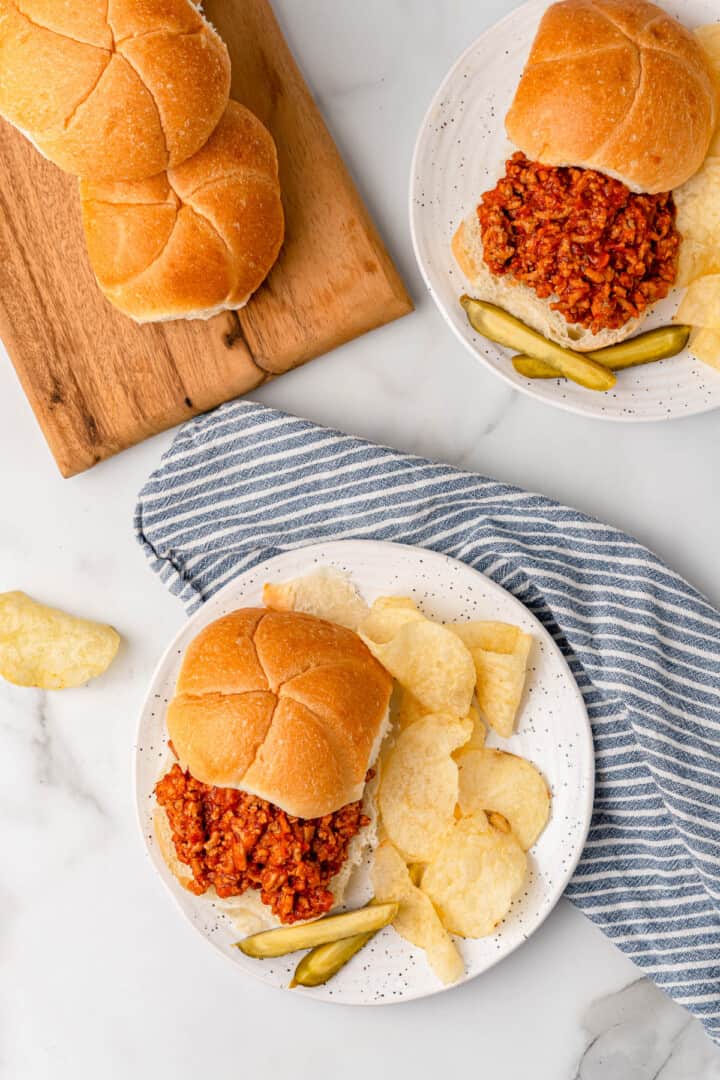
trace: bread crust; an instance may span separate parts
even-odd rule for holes
[[[241,308],[264,279],[277,258],[285,234],[275,145],[270,133],[249,110],[231,101],[207,143],[194,155],[175,169],[143,181],[80,181],[82,218],[90,262],[101,290],[110,302],[138,322],[161,321],[177,318],[207,318],[222,310]]]
[[[708,151],[717,112],[717,96],[707,56],[694,36],[675,19],[647,0],[562,0],[548,8],[541,21],[531,52],[506,120],[507,135],[532,160],[555,166],[572,165],[594,169],[621,180],[632,190],[655,194],[679,187],[699,169]]]
[[[113,0],[105,14],[98,3],[59,3],[55,0],[0,0],[0,114],[29,136],[42,153],[66,171],[94,179],[141,179],[179,165],[205,143],[228,105],[230,87],[230,61],[226,46],[190,0]]]
[[[387,716],[392,680],[355,633],[310,615],[245,608],[213,622],[192,641],[184,657],[174,697],[167,712],[168,733],[181,764],[202,783],[246,790],[301,818],[319,818],[363,797],[366,773]]]

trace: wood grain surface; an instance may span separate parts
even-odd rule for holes
[[[229,46],[233,67],[232,96],[252,108],[270,128],[278,146],[287,231],[284,249],[270,276],[245,309],[208,320],[139,326],[113,309],[98,291],[84,248],[75,180],[48,164],[19,133],[0,120],[0,333],[62,474],[69,477],[149,436],[251,390],[268,380],[361,334],[412,311],[412,303],[361,200],[287,46],[267,0],[206,0],[205,10]]]

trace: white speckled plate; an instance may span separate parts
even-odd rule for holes
[[[555,906],[581,854],[590,821],[593,797],[594,763],[592,737],[582,697],[562,655],[546,631],[520,603],[494,582],[459,561],[419,548],[372,541],[345,541],[314,545],[282,554],[243,574],[220,590],[190,619],[166,651],[154,675],[140,717],[135,759],[136,796],[140,825],[150,859],[175,901],[197,931],[241,970],[275,986],[286,987],[298,958],[254,962],[231,945],[238,937],[229,920],[207,900],[187,893],[169,872],[157,848],[152,829],[153,787],[167,756],[164,718],[166,706],[172,695],[182,654],[190,641],[209,622],[238,607],[260,605],[264,581],[280,581],[307,573],[322,564],[348,571],[367,602],[382,594],[412,595],[427,615],[443,620],[492,619],[513,622],[533,634],[535,642],[531,655],[528,687],[519,718],[517,734],[505,742],[491,735],[487,744],[506,747],[532,760],[543,772],[553,792],[552,818],[531,855],[527,887],[496,934],[489,938],[459,942],[469,979],[483,973],[525,941]],[[433,994],[444,989],[427,966],[424,955],[387,927],[327,986],[302,992],[321,1000],[355,1004],[386,1004]],[[347,898],[350,907],[369,899],[368,866],[360,866],[353,876]]]
[[[505,135],[504,119],[511,102],[540,19],[548,4],[545,0],[530,0],[483,34],[459,59],[440,87],[421,126],[414,153],[410,184],[410,222],[416,256],[431,295],[456,335],[487,368],[524,393],[564,409],[592,417],[621,421],[658,421],[701,413],[720,406],[720,374],[685,352],[669,360],[620,373],[615,389],[602,395],[562,380],[528,380],[515,372],[509,360],[511,353],[474,333],[457,299],[469,286],[451,256],[450,240],[458,224],[475,208],[482,193],[493,186],[514,148]],[[675,0],[663,6],[690,27],[718,21],[717,0]],[[670,322],[680,299],[676,290],[642,324],[647,329]]]

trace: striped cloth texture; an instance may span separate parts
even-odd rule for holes
[[[540,620],[560,647],[581,689],[593,729],[596,760],[596,795],[587,846],[565,895],[656,983],[700,1019],[716,1042],[720,1037],[720,614],[694,589],[630,536],[540,495],[339,433],[251,402],[234,402],[186,424],[141,492],[136,511],[136,532],[153,569],[191,611],[236,575],[281,552],[319,541],[359,538],[418,545],[460,559],[506,588]]]

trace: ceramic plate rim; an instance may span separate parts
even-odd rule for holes
[[[225,596],[236,588],[242,578],[257,571],[260,566],[268,566],[301,552],[307,553],[311,570],[313,557],[333,558],[333,552],[361,548],[388,549],[408,549],[422,553],[423,558],[460,564],[463,569],[483,579],[490,591],[501,593],[524,612],[535,624],[535,630],[563,666],[584,721],[583,732],[589,747],[587,772],[585,776],[584,825],[578,836],[577,846],[551,891],[547,908],[526,936],[517,941],[502,955],[492,958],[481,971],[467,972],[455,983],[412,991],[400,998],[362,1001],[357,1000],[345,1001],[340,997],[311,998],[318,1003],[361,1007],[399,1005],[456,989],[483,974],[511,955],[538,930],[556,907],[582,855],[589,831],[594,802],[595,780],[594,744],[591,726],[583,696],[564,656],[550,634],[533,613],[506,589],[481,571],[454,557],[415,545],[367,539],[346,539],[333,541],[322,541],[285,550],[239,573],[224,585],[186,618],[164,650],[154,668],[141,703],[132,748],[132,781],[136,823],[141,837],[145,856],[185,925],[192,925],[180,902],[177,882],[165,880],[156,864],[144,828],[138,782],[139,755],[147,713],[163,669],[185,634],[215,607],[220,607]],[[211,941],[195,926],[199,935],[238,972],[238,967],[227,950]],[[265,979],[259,969],[240,969],[240,975],[248,974],[272,989],[282,992],[285,988],[277,986]]]

